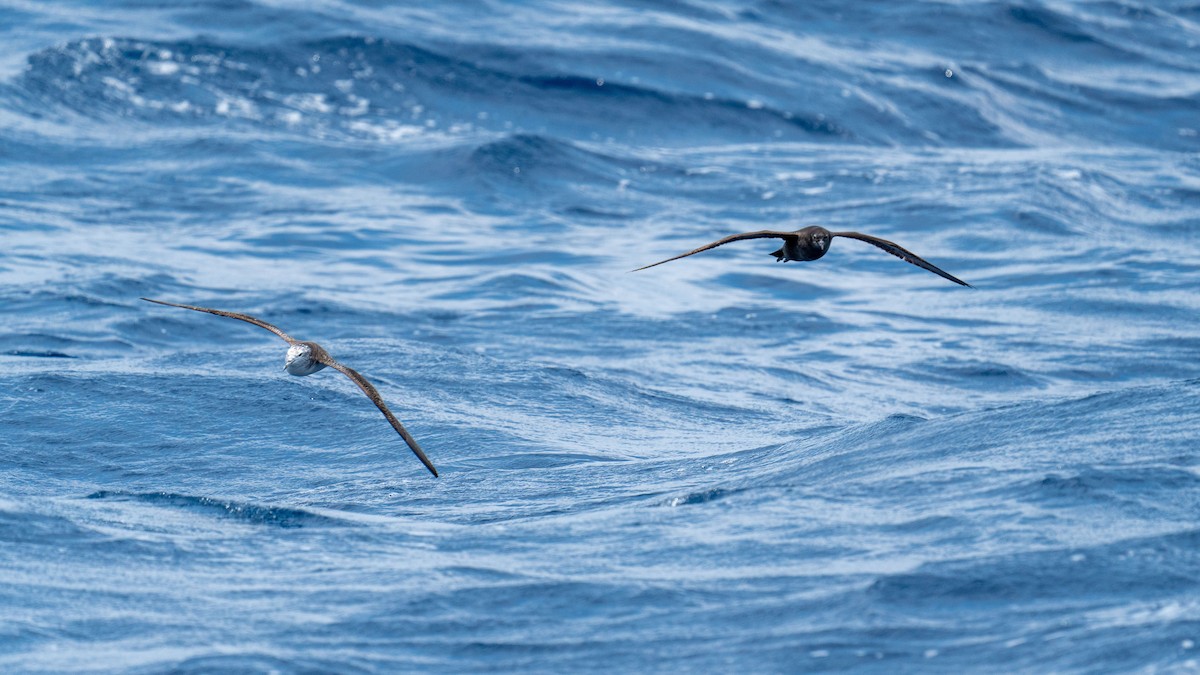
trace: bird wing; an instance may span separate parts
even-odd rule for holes
[[[436,478],[438,473],[435,467],[425,454],[417,442],[391,412],[374,386],[356,371],[342,364],[325,354],[318,356],[319,360],[326,365],[340,371],[357,384],[383,414],[388,421],[404,440],[417,457]]]
[[[731,235],[683,254],[632,270],[638,271],[702,252],[731,242],[749,239],[770,238],[786,239],[797,236],[795,232],[769,231],[758,231]]]
[[[836,237],[843,237],[855,239],[869,243],[905,261],[934,273],[948,280],[963,286],[972,287],[971,285],[951,275],[913,253],[894,243],[880,238],[855,232],[833,232],[832,235]]]
[[[253,324],[268,330],[282,338],[290,344],[294,344],[297,341],[273,325],[249,315],[202,307],[174,303],[142,297],[140,299],[154,303],[164,305],[188,309],[236,319]]]

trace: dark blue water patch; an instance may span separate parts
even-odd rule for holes
[[[34,513],[5,505],[0,511],[0,539],[9,545],[65,546],[69,543],[84,544],[103,540],[107,538],[65,517]]]
[[[1159,489],[1170,491],[1200,487],[1200,477],[1191,471],[1165,467],[1118,467],[1103,470],[1094,468],[1076,476],[1049,475],[1037,483],[1036,492],[1054,500],[1060,496],[1069,501],[1076,501],[1080,498],[1099,494],[1120,495],[1125,493],[1142,494],[1148,489]]]
[[[939,490],[974,484],[984,478],[999,485],[1011,485],[1010,477],[987,469],[988,458],[1011,453],[1045,455],[1039,465],[1074,467],[1101,462],[1154,461],[1155,457],[1178,456],[1192,442],[1173,425],[1178,416],[1194,417],[1194,413],[1176,407],[1184,395],[1177,386],[1164,389],[1142,388],[1032,406],[1005,406],[989,411],[927,419],[898,416],[789,442],[768,455],[774,483],[786,485],[804,485],[823,480],[835,480],[853,493],[878,494],[882,488],[876,478],[887,475],[897,495],[934,490],[930,482],[899,480],[889,472],[903,465],[950,462],[949,473],[941,469],[929,475],[941,477]],[[1120,509],[1130,518],[1158,514],[1145,487],[1123,495],[1129,508]],[[1154,437],[1155,454],[1147,456],[1142,452],[1148,437]],[[1120,410],[1129,417],[1119,424],[1113,423],[1113,410]],[[1188,498],[1181,502],[1185,510],[1192,501]],[[958,463],[967,463],[963,469],[952,468]],[[1005,495],[1013,488],[1003,487]]]
[[[698,337],[710,332],[728,334],[778,336],[786,343],[817,335],[821,336],[839,333],[846,329],[846,325],[819,312],[808,311],[800,307],[793,309],[754,304],[747,306],[742,305],[724,306],[711,313],[690,312],[682,314],[664,323],[673,327],[671,333],[678,331]]]
[[[674,117],[676,122],[692,127],[711,124],[727,132],[753,134],[767,131],[777,138],[783,137],[785,130],[791,132],[798,131],[807,136],[852,140],[856,134],[820,113],[804,112],[799,113],[776,109],[744,100],[673,95],[640,87],[610,83],[603,84],[596,80],[569,76],[523,78],[538,89],[554,92],[588,93],[615,99],[621,104],[643,112],[649,119],[662,119],[668,115]],[[577,104],[569,100],[564,107],[564,114]],[[628,122],[636,122],[634,116],[628,116]]]
[[[561,207],[561,214],[574,220],[582,220],[606,224],[628,220],[635,212],[632,208],[621,209],[618,205],[610,205],[604,206],[593,204],[586,205],[574,205]]]
[[[494,455],[483,458],[477,458],[458,463],[462,466],[495,467],[501,467],[507,470],[542,469],[563,467],[600,462],[619,461],[612,457],[595,454],[582,453],[547,452],[527,451],[519,454],[509,455]]]
[[[165,21],[200,35],[215,35],[229,36],[234,42],[250,44],[274,43],[284,35],[326,35],[330,32],[338,33],[363,29],[347,12],[328,9],[312,8],[308,11],[297,13],[288,8],[262,4],[251,0],[204,0],[200,2],[177,6],[166,6],[156,9],[167,10]],[[121,3],[141,16],[147,12],[145,4],[136,0]]]
[[[1193,470],[1164,466],[1116,466],[1107,467],[1087,467],[1074,474],[1054,473],[1023,487],[1022,498],[1057,511],[1077,509],[1112,508],[1126,514],[1149,520],[1189,521],[1200,505],[1200,478]]]
[[[90,312],[100,315],[124,304],[122,296],[137,291],[139,285],[135,279],[124,279],[114,285],[112,279],[103,279],[81,284],[66,283],[53,288],[27,289],[11,289],[1,296],[7,308],[15,313],[48,315],[85,313]],[[160,283],[167,280],[166,276],[157,278]]]
[[[669,420],[671,424],[686,424],[689,418],[701,416],[705,424],[730,423],[763,417],[763,412],[720,401],[708,402],[672,393],[669,388],[648,385],[635,379],[595,371],[561,367],[538,362],[514,363],[486,356],[467,354],[446,354],[441,356],[431,355],[430,362],[421,367],[439,372],[453,372],[462,385],[487,382],[486,389],[473,405],[508,407],[515,401],[524,401],[520,410],[547,420],[579,421],[592,416],[609,420],[620,417]]]
[[[584,182],[596,184],[603,183],[615,188],[621,176],[634,174],[639,168],[635,162],[584,149],[574,144],[539,135],[520,134],[481,144],[472,150],[463,167],[456,172],[473,177],[497,188],[506,187],[510,189],[533,188],[548,192],[557,187]]]
[[[69,337],[51,333],[22,333],[20,334],[0,334],[0,353],[16,357],[64,359],[99,358],[127,352],[135,346],[125,340],[111,338]],[[63,326],[64,331],[74,332],[78,330],[71,326]]]
[[[674,350],[672,346],[682,340],[719,341],[731,334],[742,335],[785,345],[797,345],[806,337],[835,334],[849,329],[851,324],[836,320],[822,313],[756,304],[726,306],[711,312],[689,311],[664,318],[636,316],[609,308],[589,306],[586,312],[576,315],[571,313],[583,311],[576,304],[564,314],[560,303],[550,311],[529,312],[528,306],[510,306],[473,312],[461,319],[454,332],[463,343],[485,345],[491,350],[504,347],[507,342],[496,337],[497,328],[519,322],[522,330],[511,339],[527,345],[530,336],[557,336],[555,341],[543,341],[544,354],[590,356],[618,349],[621,359],[613,356],[610,367],[621,370],[626,359],[656,352],[677,352],[671,358],[678,362],[686,361],[687,352]],[[804,352],[819,357],[817,345],[803,344]]]
[[[39,555],[45,562],[56,561],[63,564],[72,564],[80,554],[103,560],[140,560],[157,561],[178,559],[181,553],[175,543],[147,538],[111,527],[108,523],[97,525],[83,518],[64,515],[37,513],[18,508],[0,508],[0,539],[8,550],[7,558],[15,549],[38,549],[42,551]],[[0,594],[10,595],[10,590],[0,588]],[[13,589],[18,595],[23,591]]]
[[[761,372],[767,375],[808,388],[820,390],[833,391],[839,390],[835,383],[829,382],[813,372],[802,362],[793,364],[785,361],[778,361],[775,365],[761,368]],[[797,403],[794,399],[784,399]]]
[[[1068,550],[1053,550],[925,565],[915,572],[881,577],[867,591],[886,603],[928,612],[948,613],[959,611],[968,614],[1010,604],[1049,605],[1085,598],[1091,603],[1123,598],[1148,599],[1166,597],[1178,592],[1194,592],[1200,582],[1196,569],[1200,533],[1188,531],[1181,533],[1125,540],[1099,546]]]
[[[1072,136],[1081,132],[1159,147],[1193,148],[1196,139],[1178,136],[1177,129],[1190,127],[1184,118],[1187,102],[1155,101],[1161,97],[1110,79],[1104,92],[1088,87],[1083,77],[1064,82],[1047,76],[1047,71],[1075,73],[1078,65],[1102,61],[1139,69],[1175,71],[1177,81],[1186,79],[1196,69],[1180,56],[1189,50],[1187,35],[1175,27],[1178,19],[1171,13],[1185,8],[1156,9],[1149,21],[1132,18],[1139,8],[1125,3],[1100,3],[1090,6],[1068,5],[1060,7],[1021,3],[954,7],[924,7],[919,20],[910,12],[875,8],[870,10],[839,8],[838,12],[799,10],[804,30],[823,25],[842,43],[877,50],[879,33],[891,34],[895,49],[909,43],[943,59],[943,68],[953,73],[952,77],[941,76],[946,87],[958,82],[975,96],[982,96],[993,103],[986,112],[966,103],[958,118],[981,113],[984,120],[996,122],[997,114],[1005,118],[998,133],[1020,135],[1051,128]],[[916,125],[937,132],[952,125],[924,122],[923,99],[935,118],[947,118],[955,103],[933,104],[902,87],[890,92],[917,121]],[[1003,31],[1021,48],[994,50],[993,33]],[[773,21],[778,14],[792,14],[787,8],[775,7],[758,20]],[[1145,105],[1165,115],[1125,114]],[[930,21],[959,28],[954,31],[929,31]],[[1015,105],[1009,105],[993,92],[998,86]],[[979,128],[975,138],[988,138],[986,127]],[[965,135],[953,137],[956,142],[970,144]],[[1115,93],[1122,101],[1107,101]],[[1072,129],[1063,124],[1069,117]],[[962,130],[950,128],[951,135]]]
[[[409,599],[378,598],[368,601],[356,615],[338,623],[338,631],[383,640],[431,654],[444,642],[435,636],[471,632],[474,637],[463,646],[466,662],[483,665],[498,658],[510,663],[532,665],[546,658],[560,659],[577,649],[593,650],[619,638],[606,639],[591,633],[592,624],[611,611],[624,607],[638,607],[620,619],[618,631],[624,633],[639,625],[648,624],[672,612],[684,612],[702,607],[706,600],[719,594],[698,589],[688,593],[652,583],[632,588],[626,585],[601,582],[543,579],[533,577],[515,583],[428,593]],[[550,614],[563,616],[562,633],[532,641],[518,639],[526,626],[537,617]],[[493,617],[487,621],[477,620],[482,615]]]
[[[309,221],[302,224],[302,229],[277,229],[270,233],[237,238],[251,248],[241,253],[266,258],[277,258],[282,250],[290,255],[301,255],[307,252],[314,254],[324,254],[329,251],[374,251],[404,243],[406,239],[400,233],[376,228],[361,228],[354,231],[339,231],[333,224]],[[206,251],[216,254],[228,254],[228,251],[209,250],[203,247],[180,247],[180,250]],[[365,258],[360,256],[353,259],[357,263],[362,264]]]
[[[38,14],[30,12],[23,11],[14,7],[6,7],[0,10],[0,26],[3,26],[6,33],[19,26],[27,25],[33,22],[34,19],[38,17]]]
[[[1087,29],[1084,23],[1066,15],[1048,8],[1024,5],[1008,7],[1008,14],[1015,23],[1033,28],[1039,35],[1048,35],[1063,42],[1090,45],[1106,45],[1104,41]]]
[[[884,525],[881,529],[898,533],[913,534],[940,534],[955,531],[967,525],[964,518],[942,515],[920,517],[897,523]]]
[[[25,435],[28,442],[52,449],[50,454],[29,454],[13,451],[9,462],[67,481],[82,480],[82,475],[126,484],[172,480],[171,473],[154,469],[169,457],[177,477],[187,474],[218,484],[244,474],[262,459],[243,453],[243,444],[264,435],[286,445],[290,437],[285,428],[300,426],[307,410],[318,409],[309,415],[333,417],[332,411],[320,410],[326,404],[310,390],[290,388],[280,367],[278,380],[233,372],[211,378],[174,377],[166,374],[42,373],[18,379],[22,396],[6,426]],[[263,412],[250,418],[234,417],[229,425],[220,421],[230,413],[231,400],[241,400],[248,409]],[[182,356],[184,365],[203,361]],[[110,433],[95,434],[97,428],[113,429]],[[103,405],[88,404],[100,398],[106,401]],[[272,437],[273,428],[285,432]],[[275,446],[265,452],[281,452]],[[269,411],[279,411],[277,419]]]
[[[800,280],[784,279],[771,275],[747,273],[724,273],[712,280],[715,285],[741,289],[754,289],[776,298],[805,303],[817,298],[835,298],[843,293],[839,290]],[[768,259],[764,257],[759,263]]]
[[[733,489],[717,488],[703,490],[670,497],[658,503],[662,506],[677,507],[711,503],[746,491],[748,488]]]
[[[246,502],[165,492],[133,493],[118,491],[100,490],[87,495],[87,499],[133,501],[159,507],[175,509],[244,522],[255,525],[284,528],[345,526],[348,522],[301,509],[288,507],[266,506]]]
[[[221,647],[220,653],[204,654],[166,661],[143,667],[135,667],[126,671],[132,674],[150,674],[161,673],[165,667],[172,673],[182,675],[201,675],[214,672],[235,673],[279,673],[283,672],[313,674],[335,672],[351,674],[361,673],[365,674],[378,672],[378,664],[371,659],[348,659],[338,657],[300,656],[287,657],[272,653],[261,653],[265,651],[274,652],[279,650],[257,649],[253,647]],[[407,662],[401,661],[392,664],[396,666],[417,667],[420,661],[415,660]],[[212,648],[197,647],[195,651],[207,651]]]
[[[470,239],[465,239],[456,246],[423,253],[422,257],[447,263],[468,265],[472,268],[503,268],[540,267],[570,268],[593,265],[599,261],[600,257],[580,252],[557,250],[515,250],[477,248]]]
[[[1162,3],[1153,7],[1121,2],[1101,2],[1084,5],[1053,6],[1039,3],[1009,3],[982,5],[924,5],[919,13],[898,7],[838,7],[837,13],[820,3],[799,6],[784,2],[770,1],[756,4],[751,17],[758,21],[777,22],[782,19],[796,26],[820,27],[823,33],[864,42],[886,31],[902,40],[918,40],[929,49],[948,54],[965,54],[974,59],[989,55],[998,60],[1050,53],[1062,58],[1115,62],[1140,59],[1150,54],[1160,59],[1176,56],[1174,63],[1183,64],[1179,50],[1185,35],[1176,29],[1178,18],[1195,12],[1188,2]],[[999,32],[1013,37],[1012,48],[998,51],[988,40]],[[939,30],[944,25],[955,25],[958,31]]]
[[[1011,364],[961,359],[952,357],[940,357],[933,360],[925,360],[917,362],[906,368],[912,377],[926,378],[946,383],[961,388],[972,388],[993,391],[1006,388],[1018,389],[1028,391],[1046,387],[1048,383],[1041,377]]]
[[[1129,143],[1178,151],[1194,151],[1200,142],[1186,131],[1194,123],[1188,112],[1198,104],[1195,96],[1148,93],[1140,89],[1088,85],[1055,77],[1039,67],[1029,66],[1023,68],[988,70],[979,75],[997,88],[1031,101],[1047,101],[1054,105],[1034,108],[1025,122],[1050,121],[1046,118],[1066,111],[1094,133],[1102,136],[1115,137],[1123,134]]]
[[[1061,298],[1048,298],[1041,300],[1038,304],[1046,309],[1062,315],[1073,314],[1084,311],[1093,316],[1105,316],[1109,321],[1121,318],[1128,320],[1150,320],[1161,321],[1168,324],[1186,321],[1195,316],[1194,308],[1184,305],[1177,305],[1161,303],[1149,304],[1133,297],[1084,297],[1069,302]],[[1100,285],[1108,286],[1113,285],[1106,279]]]
[[[477,275],[471,286],[462,290],[437,295],[436,298],[448,300],[459,299],[492,299],[503,300],[518,296],[526,298],[535,298],[542,297],[561,300],[565,296],[579,294],[584,288],[579,278],[568,272],[538,271],[536,272],[505,272],[481,275]],[[544,305],[547,309],[555,307],[558,303],[554,302]],[[527,301],[524,306],[527,311],[530,306]]]
[[[1016,208],[1010,213],[1006,215],[1006,220],[1018,224],[1023,231],[1049,235],[1064,236],[1075,234],[1079,226],[1067,220],[1060,211],[1042,208],[1022,206]],[[977,250],[980,247],[971,247]]]
[[[10,356],[33,358],[58,358],[67,359],[78,358],[69,354],[57,351],[47,350],[33,350],[11,349],[3,353]],[[3,337],[0,337],[0,342],[3,342]]]

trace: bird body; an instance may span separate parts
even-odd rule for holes
[[[824,228],[817,226],[811,226],[800,230],[796,231],[793,236],[783,237],[783,244],[780,249],[772,253],[778,262],[799,261],[811,261],[821,258],[828,250],[832,234]]]
[[[962,286],[971,287],[969,284],[949,274],[920,257],[895,243],[876,237],[855,232],[832,232],[820,226],[810,226],[794,231],[775,231],[765,230],[731,235],[683,254],[632,270],[638,271],[702,252],[728,243],[749,239],[774,238],[783,240],[781,248],[771,254],[780,262],[817,260],[827,253],[833,238],[840,237],[860,240],[873,245],[905,261],[929,271]]]
[[[351,379],[372,401],[425,467],[437,478],[438,472],[415,440],[391,412],[374,386],[356,371],[333,359],[325,349],[315,342],[296,340],[273,325],[249,315],[202,307],[168,302],[146,298],[140,298],[153,303],[193,310],[236,319],[256,325],[272,332],[288,342],[289,346],[285,360],[285,370],[292,375],[301,376],[313,374],[327,367],[331,367],[341,372]]]

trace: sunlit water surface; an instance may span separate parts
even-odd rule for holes
[[[1200,626],[1200,7],[1193,2],[782,3],[749,1],[444,3],[219,1],[16,3],[0,4],[0,670],[15,672],[727,671],[1165,671],[1195,669]],[[284,342],[246,323],[141,302],[141,295],[252,313],[323,346],[373,381],[443,474],[431,478],[354,384],[331,369],[301,380],[282,372]],[[821,261],[780,265],[767,256],[777,241],[745,241],[635,274],[628,271],[735,232],[812,224],[891,238],[978,287],[965,290],[860,242],[839,238]]]

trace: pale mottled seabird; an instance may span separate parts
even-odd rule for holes
[[[818,259],[825,255],[834,236],[860,240],[871,244],[905,261],[934,273],[948,280],[966,287],[973,286],[949,274],[913,253],[894,243],[880,238],[855,232],[832,232],[820,226],[811,226],[795,231],[758,231],[732,235],[680,255],[635,269],[637,271],[696,254],[728,243],[747,239],[776,238],[783,240],[783,246],[772,254],[778,262],[797,261],[810,261]]]
[[[273,325],[249,315],[146,298],[140,298],[149,302],[192,310],[241,320],[263,328],[279,336],[290,345],[286,355],[285,370],[292,375],[301,376],[309,375],[319,371],[328,366],[340,371],[354,381],[372,401],[428,470],[437,478],[438,472],[415,440],[391,412],[374,386],[356,371],[340,363],[331,357],[325,349],[315,342],[297,341]]]

